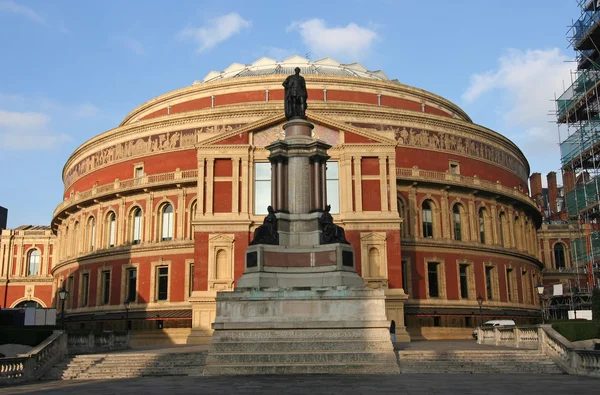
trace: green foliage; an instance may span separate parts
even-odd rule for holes
[[[577,341],[598,338],[600,331],[600,321],[574,320],[557,323],[552,324],[552,327],[563,336],[570,341]]]
[[[592,292],[592,318],[595,320],[600,321],[600,289],[598,288],[594,288]]]
[[[26,345],[34,347],[38,345],[51,335],[53,331],[51,329],[43,328],[28,328],[0,327],[0,345],[5,344],[17,344]]]

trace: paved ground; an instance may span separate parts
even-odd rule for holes
[[[0,394],[51,394],[60,395],[83,394],[87,395],[102,394],[117,394],[121,395],[136,394],[150,395],[155,394],[232,394],[236,395],[253,394],[367,394],[371,395],[384,393],[429,395],[430,394],[528,394],[597,394],[600,380],[575,376],[559,375],[529,375],[525,374],[499,375],[441,375],[405,374],[386,376],[320,376],[316,375],[298,376],[196,377],[141,378],[105,381],[54,381],[0,389]]]
[[[478,345],[476,340],[415,340],[408,343],[396,343],[395,348],[397,350],[407,350],[411,351],[420,350],[433,350],[437,351],[446,350],[480,350],[491,349],[495,350],[502,349],[515,349],[509,347],[490,345]]]

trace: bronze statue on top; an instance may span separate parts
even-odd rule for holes
[[[300,74],[300,67],[295,67],[295,74],[288,76],[282,85],[284,86],[284,101],[285,115],[287,120],[298,119],[306,119],[305,112],[307,105],[307,92],[305,80]]]

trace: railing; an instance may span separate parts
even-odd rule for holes
[[[578,129],[560,144],[561,160],[563,166],[571,161],[598,143],[600,139],[600,120],[596,117],[586,122]]]
[[[537,203],[525,193],[513,188],[508,187],[499,182],[495,182],[484,180],[476,176],[472,177],[445,172],[440,172],[420,169],[416,166],[409,168],[396,167],[396,176],[403,179],[435,180],[442,181],[445,183],[456,185],[466,185],[475,187],[480,190],[486,190],[492,192],[501,194],[505,196],[511,196],[528,203],[533,207],[537,209]]]
[[[176,171],[167,173],[156,174],[124,180],[117,179],[113,182],[102,186],[95,186],[89,190],[75,193],[58,205],[54,212],[55,217],[62,211],[82,201],[100,197],[107,195],[124,192],[130,190],[140,189],[173,183],[181,180],[188,182],[193,181],[197,179],[197,169],[187,170],[182,171],[178,169]]]
[[[0,385],[6,385],[17,384],[34,381],[40,378],[55,364],[65,357],[67,350],[67,338],[63,331],[54,331],[52,335],[38,346],[26,354],[22,354],[16,357],[6,358],[0,358]]]
[[[534,327],[481,327],[477,329],[477,339],[478,344],[492,344],[511,347],[522,348],[539,349],[551,358],[561,369],[570,374],[596,377],[600,378],[600,351],[584,350],[577,349],[565,338],[557,332],[549,325],[541,325]]]
[[[68,335],[68,354],[81,354],[102,352],[126,349],[130,348],[130,339],[129,332],[106,332],[102,333],[86,332],[70,332]]]
[[[592,88],[600,81],[600,71],[594,70],[584,70],[578,72],[576,80],[572,84],[557,100],[557,114],[558,118],[562,117],[568,110]]]

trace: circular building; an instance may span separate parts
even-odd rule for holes
[[[481,318],[506,317],[526,322],[539,316],[535,288],[543,266],[537,257],[536,229],[541,225],[541,214],[528,193],[529,164],[520,149],[504,136],[476,124],[458,106],[435,94],[391,80],[381,71],[369,71],[358,63],[341,64],[329,58],[313,61],[296,56],[280,62],[264,57],[249,65],[234,63],[222,72],[213,72],[190,86],[153,98],[128,114],[119,126],[87,141],[72,154],[63,168],[64,200],[54,211],[52,227],[58,239],[52,272],[55,289],[65,286],[70,295],[66,303],[66,324],[73,329],[133,329],[133,344],[208,341],[215,313],[215,292],[232,290],[244,270],[244,255],[256,227],[262,223],[271,199],[271,173],[266,146],[284,135],[283,80],[299,66],[308,88],[308,120],[314,124],[313,137],[332,145],[326,174],[328,202],[336,223],[345,228],[346,236],[355,249],[355,267],[368,286],[385,289],[387,317],[406,327],[412,337],[441,338],[468,337]]]

